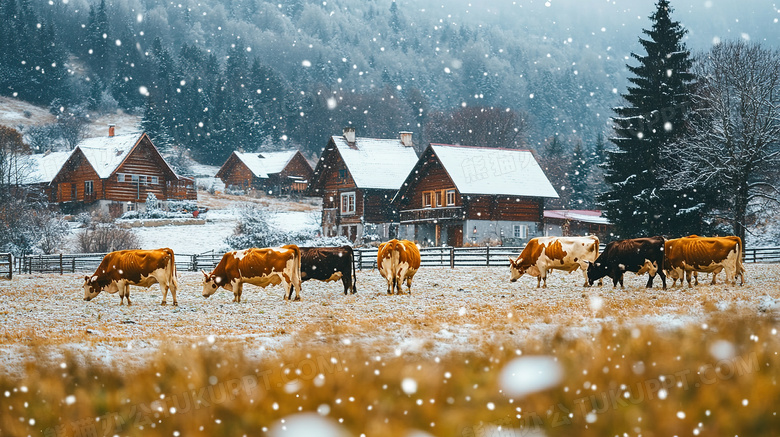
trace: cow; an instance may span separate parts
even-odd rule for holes
[[[234,296],[233,302],[240,303],[244,282],[261,287],[282,284],[285,292],[284,300],[292,299],[292,292],[294,287],[296,301],[300,300],[301,278],[301,258],[299,246],[294,245],[287,245],[276,248],[250,248],[225,253],[219,263],[210,274],[202,270],[204,276],[202,296],[207,299],[220,287],[232,292]]]
[[[623,276],[626,271],[641,275],[645,273],[650,274],[645,288],[652,288],[655,276],[660,275],[664,291],[667,287],[664,269],[664,248],[665,238],[660,236],[642,238],[628,239],[610,242],[594,262],[588,264],[587,275],[590,286],[598,279],[608,276],[613,280],[613,288],[619,283],[624,289]]]
[[[406,240],[401,240],[393,239],[380,245],[378,250],[377,259],[377,266],[382,277],[386,279],[388,284],[387,293],[392,294],[397,289],[396,294],[401,294],[402,283],[406,280],[407,290],[411,295],[411,288],[412,278],[420,267],[421,259],[419,250],[413,242]]]
[[[683,276],[691,288],[691,276],[697,276],[697,272],[713,273],[712,284],[716,284],[716,276],[720,271],[725,271],[725,283],[736,282],[739,275],[740,285],[744,285],[744,276],[745,270],[742,264],[743,245],[741,239],[735,236],[715,237],[702,237],[694,235],[666,241],[665,248],[665,267],[668,277],[675,279],[680,279],[681,287]],[[695,281],[698,285],[698,277]]]
[[[349,291],[353,294],[357,293],[355,283],[356,279],[354,263],[354,256],[352,247],[348,246],[343,246],[339,247],[300,247],[301,261],[301,281],[303,282],[312,279],[328,282],[342,280],[345,296]]]
[[[94,298],[102,291],[113,293],[119,291],[120,305],[123,305],[126,297],[128,306],[131,305],[129,284],[147,288],[158,282],[163,293],[162,305],[166,305],[167,295],[169,288],[173,298],[173,305],[178,306],[176,295],[178,288],[177,270],[175,265],[174,252],[168,248],[154,250],[124,250],[111,252],[105,256],[92,276],[85,276],[84,283],[85,301],[89,301]]]
[[[582,237],[539,237],[529,240],[522,252],[516,259],[509,257],[510,265],[510,281],[515,282],[525,273],[537,277],[537,289],[543,280],[545,289],[548,271],[554,269],[563,270],[570,272],[581,269],[585,278],[584,286],[589,286],[587,274],[588,262],[595,261],[599,254],[599,239],[595,236],[586,236]]]

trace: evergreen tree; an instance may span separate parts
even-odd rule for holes
[[[568,182],[571,195],[568,204],[568,209],[585,209],[590,207],[590,200],[588,197],[588,176],[590,172],[590,163],[581,141],[578,141],[573,150],[569,168],[567,172]]]
[[[142,86],[148,86],[150,79],[142,56],[135,44],[135,40],[130,32],[126,31],[119,40],[123,43],[116,49],[116,65],[113,80],[110,85],[112,95],[123,109],[128,111],[132,111],[137,108],[144,106],[145,102],[144,96],[139,91]]]
[[[696,213],[690,207],[696,201],[691,193],[680,193],[661,189],[666,184],[661,175],[661,166],[665,164],[661,151],[665,146],[684,133],[685,122],[689,115],[693,75],[689,72],[693,63],[682,39],[687,31],[670,17],[671,9],[668,0],[659,0],[651,17],[652,29],[642,31],[648,38],[639,38],[646,55],[632,53],[632,57],[639,62],[637,66],[627,65],[633,76],[629,80],[632,84],[623,96],[628,105],[614,108],[615,137],[611,139],[618,149],[608,151],[605,178],[610,187],[599,199],[604,205],[606,215],[615,226],[615,233],[622,238],[655,235],[675,235],[692,230],[690,225],[700,223],[689,215]]]
[[[110,80],[110,76],[113,69],[113,54],[112,45],[115,44],[110,32],[105,0],[101,0],[100,4],[96,9],[94,6],[90,7],[88,24],[86,28],[86,34],[84,51],[85,51],[85,58],[93,73],[104,80]]]

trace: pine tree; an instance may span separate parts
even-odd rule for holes
[[[598,198],[604,205],[606,215],[614,225],[616,234],[623,238],[653,235],[675,235],[681,232],[680,225],[686,225],[685,233],[697,220],[691,220],[691,204],[696,201],[692,196],[682,197],[686,194],[663,189],[665,182],[661,175],[661,166],[669,164],[662,155],[663,148],[685,132],[685,125],[690,109],[691,94],[694,78],[690,71],[692,60],[682,40],[687,31],[670,17],[671,9],[668,0],[659,0],[651,17],[652,29],[642,31],[648,38],[639,38],[646,55],[632,53],[632,57],[639,62],[637,66],[628,65],[628,69],[635,76],[629,79],[632,84],[623,96],[628,106],[614,108],[615,137],[610,139],[618,148],[607,152],[605,177],[610,189]]]
[[[588,197],[588,189],[589,161],[581,141],[578,141],[573,150],[569,168],[567,172],[568,182],[571,195],[568,205],[568,209],[584,209],[590,207],[590,201]]]
[[[101,0],[100,4],[96,9],[93,5],[90,9],[88,24],[86,30],[86,46],[84,47],[85,57],[93,73],[102,79],[110,81],[110,75],[113,69],[112,63],[113,59],[112,46],[113,42],[109,28],[108,18],[105,0]]]

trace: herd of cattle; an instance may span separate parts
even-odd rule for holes
[[[611,278],[614,286],[623,285],[623,273],[650,274],[646,287],[651,288],[656,275],[660,276],[665,290],[667,276],[675,281],[686,279],[690,288],[692,276],[698,281],[697,272],[712,273],[712,285],[721,271],[725,271],[725,281],[736,283],[737,276],[743,285],[745,272],[742,262],[742,241],[737,237],[701,237],[693,235],[687,237],[667,240],[661,236],[613,241],[599,255],[599,240],[596,236],[573,237],[540,237],[531,239],[516,259],[510,258],[510,281],[515,282],[525,273],[537,278],[537,288],[545,284],[550,270],[583,271],[586,287],[605,277]],[[302,247],[287,245],[279,248],[252,248],[225,253],[219,263],[211,273],[204,272],[202,297],[209,297],[221,287],[233,293],[233,302],[240,302],[244,283],[262,287],[283,284],[286,299],[300,300],[301,283],[313,279],[328,282],[342,280],[345,293],[356,293],[354,255],[351,247]],[[173,250],[165,248],[154,250],[124,250],[107,254],[93,275],[84,277],[85,300],[90,301],[102,291],[113,293],[119,292],[120,304],[131,304],[129,285],[148,287],[159,282],[163,295],[162,305],[166,305],[168,290],[173,296],[173,305],[177,305],[176,293],[179,288]],[[382,277],[387,280],[387,294],[400,293],[405,281],[410,295],[412,280],[422,261],[419,250],[414,242],[393,239],[378,246],[377,267]]]

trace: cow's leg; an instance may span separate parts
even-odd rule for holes
[[[622,289],[624,289],[624,273],[621,272],[619,275],[619,282]]]
[[[411,289],[412,279],[413,278],[409,277],[406,279],[407,287],[409,295],[411,295]]]
[[[178,304],[176,294],[177,290],[174,282],[174,284],[169,283],[168,285],[170,289],[170,291],[172,295],[173,302],[173,306],[178,306]]]
[[[238,303],[240,303],[241,299],[243,284],[240,280],[233,286],[233,290],[234,296],[233,302]]]
[[[125,294],[125,296],[127,300],[127,305],[129,306],[132,304],[130,298],[130,287],[128,283],[126,281],[124,284]]]
[[[167,301],[166,303],[167,298],[168,288],[167,284],[163,284],[161,281],[159,284],[161,290],[163,294],[163,298],[161,304],[162,305],[164,306],[167,305]]]
[[[541,288],[546,288],[546,279],[548,270],[544,269],[540,271],[540,276],[543,282],[543,287]]]
[[[294,288],[295,291],[295,297],[294,301],[299,301],[301,300],[300,293],[301,287],[300,282],[292,281],[291,279],[290,285],[290,289],[289,293],[290,295],[290,299],[292,299],[292,294]]]
[[[585,281],[583,286],[585,287],[589,287],[590,286],[587,273],[587,264],[585,268],[584,267],[583,269],[581,265],[581,270],[583,271],[584,279]]]
[[[646,288],[652,288],[655,275],[653,275],[648,272],[648,280],[646,284]]]
[[[620,281],[620,276],[618,275],[616,275],[612,278],[613,282],[613,289],[617,287],[617,285]]]
[[[666,280],[666,276],[663,270],[661,269],[658,270],[658,274],[661,278],[663,287],[663,290],[666,290],[667,288]]]
[[[537,278],[537,288],[540,288],[541,284],[541,276],[540,274]]]
[[[689,288],[692,288],[691,279],[692,275],[693,277],[693,272],[691,271],[686,271],[685,273],[685,277]],[[698,285],[698,282],[697,283]]]

